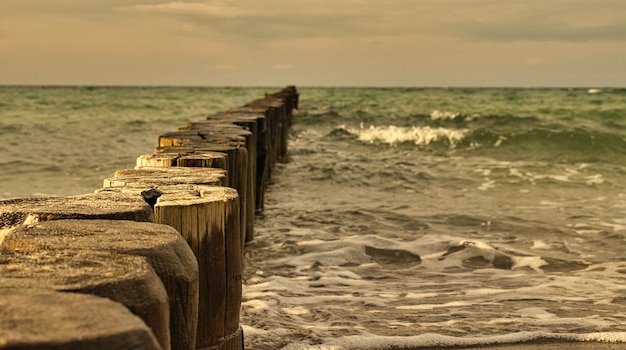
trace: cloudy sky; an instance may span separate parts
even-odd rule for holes
[[[279,86],[290,84],[303,86],[626,86],[626,0],[198,0],[0,0],[0,84],[165,85],[242,86]]]

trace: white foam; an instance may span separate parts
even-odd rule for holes
[[[404,348],[453,347],[486,346],[527,343],[535,341],[587,342],[620,343],[626,342],[626,332],[604,332],[581,334],[575,334],[567,333],[563,334],[543,332],[520,332],[511,334],[482,337],[455,337],[436,334],[425,334],[404,337],[392,336],[379,336],[373,335],[351,336],[326,340],[324,345],[300,346],[289,346],[283,349],[288,350],[320,350],[324,349],[343,350],[351,349],[356,350],[380,350]]]
[[[477,189],[482,191],[486,191],[488,190],[496,187],[496,180],[486,179],[486,181],[480,185]]]
[[[410,241],[373,235],[340,237],[331,241],[328,236],[290,244],[296,253],[284,258],[263,260],[262,271],[273,271],[280,276],[254,274],[244,287],[242,308],[243,324],[249,321],[254,328],[246,341],[268,348],[299,350],[304,349],[388,349],[439,346],[460,346],[510,344],[540,340],[557,341],[626,341],[626,333],[589,333],[597,330],[618,329],[624,311],[613,301],[623,297],[623,272],[626,262],[598,264],[564,274],[543,273],[548,261],[531,250],[542,249],[541,254],[548,254],[564,245],[558,237],[528,239],[525,251],[506,242],[496,243],[462,235],[447,235],[434,229]],[[372,261],[373,257],[366,254],[367,247],[376,248],[375,252],[400,250],[421,256],[421,263],[410,268],[400,263],[392,268]],[[511,329],[518,329],[524,333],[501,334]],[[586,228],[587,224],[573,223],[571,227]],[[454,333],[474,335],[470,337],[456,337]],[[289,345],[285,346],[284,338],[291,339]],[[494,234],[500,229],[492,223]],[[277,232],[277,237],[284,236],[285,232]],[[556,333],[542,333],[548,329]]]
[[[352,134],[357,135],[359,141],[370,143],[374,143],[378,142],[388,144],[393,146],[402,143],[411,142],[419,146],[425,146],[437,141],[447,141],[452,149],[470,132],[465,129],[449,129],[440,127],[432,128],[428,126],[420,127],[416,126],[414,127],[380,126],[374,126],[372,125],[366,128],[362,125],[359,129],[342,126],[342,128]]]
[[[282,311],[287,314],[292,315],[303,315],[308,314],[311,312],[309,310],[301,306],[295,306],[297,307],[285,308],[281,308]]]
[[[527,256],[522,256],[518,257],[512,257],[511,259],[513,263],[512,270],[528,267],[536,271],[540,272],[542,267],[548,265],[548,263],[539,257]]]
[[[272,308],[269,303],[266,302],[258,299],[255,299],[247,301],[241,303],[242,307],[249,309],[246,311],[256,313],[263,312]]]
[[[456,119],[457,117],[461,116],[461,113],[456,112],[433,110],[430,114],[430,116],[431,120],[446,119]]]

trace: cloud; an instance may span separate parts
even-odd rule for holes
[[[291,63],[284,63],[280,64],[276,64],[272,67],[274,70],[281,71],[285,71],[292,70],[294,67],[295,66]]]
[[[543,61],[541,58],[535,57],[529,57],[523,62],[527,65],[530,66],[534,66],[539,65],[543,63]]]
[[[165,16],[189,23],[193,23],[198,30],[198,34],[219,34],[218,39],[226,41],[233,40],[258,43],[303,38],[338,37],[358,37],[372,32],[372,27],[376,25],[375,11],[369,11],[366,5],[367,1],[346,0],[339,2],[328,0],[319,0],[314,3],[300,0],[287,1],[283,0],[273,1],[243,0],[233,1],[217,1],[193,2],[177,1],[165,3],[146,4],[130,6],[119,6],[114,9],[119,12],[134,15],[155,16]]]
[[[513,21],[506,23],[483,23],[473,25],[467,34],[474,40],[501,42],[524,41],[547,41],[570,42],[607,41],[626,41],[626,23],[609,23],[604,25],[594,26],[587,26],[576,23],[567,23],[548,20],[528,20],[526,21]]]
[[[544,42],[548,41],[561,42],[614,41],[626,41],[626,2],[618,0],[600,0],[591,2],[580,0],[564,0],[509,2],[484,0],[475,0],[482,6],[475,7],[465,15],[458,14],[456,23],[466,34],[468,38],[478,41],[505,42],[524,41]]]
[[[230,1],[202,2],[189,2],[178,1],[166,3],[136,5],[128,6],[118,6],[113,9],[122,12],[151,13],[156,13],[178,15],[189,15],[210,17],[217,18],[233,18],[245,16],[248,11],[244,8],[240,8],[232,5]]]
[[[219,64],[215,66],[215,70],[222,71],[233,71],[237,69],[237,66],[232,64]]]
[[[586,0],[529,0],[516,2],[496,0],[385,0],[317,0],[313,2],[305,0],[281,0],[269,1],[247,0],[177,1],[161,3],[148,3],[144,0],[142,4],[116,6],[115,10],[123,13],[148,16],[153,15],[172,17],[185,22],[192,23],[199,29],[198,34],[214,33],[221,40],[262,44],[272,41],[328,37],[339,38],[390,37],[413,36],[453,38],[462,41],[491,42],[540,41],[581,42],[590,41],[626,41],[626,3],[622,0],[599,0],[591,2]]]

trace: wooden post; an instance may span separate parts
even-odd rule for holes
[[[63,197],[23,198],[0,201],[0,229],[26,223],[32,223],[43,221],[65,219],[108,219],[153,222],[154,218],[152,209],[139,194],[135,195],[118,193],[94,193],[82,195]]]
[[[239,312],[241,301],[243,257],[241,238],[239,230],[239,198],[236,191],[231,188],[198,186],[198,192],[196,196],[186,192],[170,192],[166,189],[155,205],[155,222],[169,225],[177,229],[188,242],[198,261],[200,286],[198,329],[196,341],[198,348],[233,349],[241,349],[242,339],[239,323]]]
[[[191,184],[198,185],[217,185],[224,186],[228,184],[228,180],[226,172],[222,169],[204,168],[184,168],[180,167],[160,168],[156,167],[152,168],[148,167],[143,167],[140,169],[132,169],[122,170],[115,172],[114,176],[103,181],[105,187],[142,187],[157,183],[161,185]]]
[[[103,252],[56,250],[42,250],[35,252],[25,252],[3,249],[0,253],[0,284],[3,288],[19,292],[19,290],[54,290],[96,295],[109,298],[122,304],[139,317],[150,327],[162,348],[166,350],[170,349],[169,312],[167,294],[162,283],[150,265],[141,257]]]
[[[271,122],[270,127],[271,125],[270,134],[271,132],[272,151],[270,157],[271,165],[275,164],[278,160],[282,160],[286,155],[287,129],[287,118],[285,105],[283,100],[275,98],[266,98],[253,101],[245,105],[245,107],[249,107],[255,110],[264,110],[266,115]]]
[[[44,249],[57,251],[67,249],[73,250],[106,251],[144,256],[160,278],[167,292],[170,308],[171,349],[189,350],[195,349],[195,341],[198,311],[198,266],[195,256],[186,242],[176,230],[169,226],[149,223],[114,220],[57,220],[31,225],[21,225],[10,231],[0,246],[14,251],[37,252]]]
[[[284,100],[286,109],[288,126],[291,126],[293,117],[293,110],[298,109],[299,99],[299,94],[295,86],[288,86],[283,89],[275,93],[270,94],[269,97],[279,98]]]
[[[160,154],[147,154],[141,155],[137,158],[136,163],[136,167],[171,167],[176,166],[176,160],[184,154],[177,153],[162,153]]]
[[[178,129],[184,135],[189,132],[197,132],[204,140],[196,146],[200,147],[205,147],[205,144],[221,146],[228,146],[235,147],[240,157],[244,149],[247,155],[247,163],[244,170],[240,161],[235,167],[227,167],[229,174],[235,174],[241,183],[232,186],[237,189],[242,200],[242,210],[241,217],[245,225],[243,233],[246,242],[253,240],[253,219],[255,211],[255,177],[257,150],[256,146],[257,142],[255,131],[256,131],[255,121],[249,119],[244,122],[254,130],[253,130],[234,124],[232,120],[227,120],[223,118],[214,118],[201,121],[188,123],[187,127]],[[187,145],[195,147],[196,143],[192,143]],[[169,133],[169,138],[174,138],[173,134]]]
[[[265,136],[266,130],[265,119],[265,115],[261,114],[243,113],[219,113],[207,117],[208,123],[201,122],[197,123],[189,123],[195,127],[207,125],[208,126],[214,123],[221,123],[230,122],[240,126],[251,132],[246,138],[246,147],[248,151],[249,161],[250,180],[248,185],[251,189],[251,193],[255,194],[254,209],[255,213],[263,210],[263,201],[264,183],[262,183],[265,158],[267,149]]]
[[[15,289],[1,288],[0,293],[0,350],[78,350],[91,349],[114,350],[118,349],[161,350],[154,335],[141,319],[134,315],[122,305],[109,299],[88,295],[37,290]]]
[[[201,153],[197,153],[184,155],[177,159],[176,166],[183,167],[190,167],[213,168],[218,168],[228,170],[228,165],[227,154],[218,152],[203,152]]]
[[[250,202],[247,198],[253,198],[249,191],[248,185],[248,162],[247,149],[238,143],[231,145],[226,145],[215,143],[202,143],[196,145],[185,147],[160,147],[156,149],[156,153],[171,153],[175,151],[182,152],[196,153],[213,152],[217,152],[226,154],[227,166],[227,172],[230,186],[238,191],[242,203],[246,203]],[[254,204],[250,204],[242,205],[240,209],[241,231],[243,242],[253,239],[253,216],[247,215],[249,211],[249,206]]]
[[[266,116],[265,109],[252,109],[247,107],[228,110],[223,114],[218,114],[216,118],[232,118],[235,123],[245,123],[246,120],[251,119],[256,121],[256,136],[257,141],[256,150],[256,157],[255,177],[255,210],[260,213],[264,207],[264,192],[269,182],[270,172],[270,168],[269,155],[272,149],[270,130],[271,121]],[[212,118],[213,116],[207,117]]]

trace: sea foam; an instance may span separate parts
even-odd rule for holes
[[[377,126],[371,125],[366,128],[362,123],[359,128],[354,128],[343,125],[338,128],[351,134],[356,135],[359,141],[367,143],[379,143],[388,144],[394,146],[398,144],[409,142],[419,146],[425,146],[437,142],[447,142],[453,149],[470,132],[465,129],[451,129],[439,127],[420,126],[406,127],[400,127],[392,125],[384,126]]]

